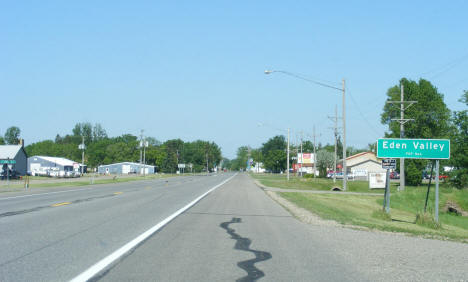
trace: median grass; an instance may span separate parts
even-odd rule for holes
[[[101,178],[97,175],[93,180],[92,176],[85,176],[76,180],[66,179],[68,178],[57,179],[53,179],[46,177],[39,177],[31,178],[31,180],[44,180],[44,183],[34,182],[29,184],[29,188],[43,188],[66,187],[71,187],[91,185],[105,184],[116,183],[121,183],[135,181],[147,180],[165,178],[177,176],[176,174],[151,174],[153,175],[139,176],[127,176],[123,177],[119,176],[116,176],[112,178]],[[22,181],[15,181],[15,184],[11,184],[9,188],[7,188],[5,180],[0,188],[0,192],[4,192],[19,191],[24,190],[24,180]]]

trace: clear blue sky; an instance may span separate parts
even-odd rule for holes
[[[258,147],[272,136],[284,133],[275,129],[291,127],[296,132],[302,130],[310,135],[314,124],[321,143],[333,143],[332,122],[326,117],[332,115],[336,103],[341,116],[341,97],[339,92],[280,74],[263,75],[265,69],[285,70],[338,85],[344,77],[347,83],[347,125],[348,145],[364,147],[383,135],[386,128],[379,123],[387,88],[397,84],[402,76],[412,79],[427,78],[444,94],[447,106],[454,111],[466,107],[457,101],[468,86],[468,44],[467,1],[269,1],[5,1],[0,4],[0,85],[2,117],[0,123],[0,135],[11,125],[18,125],[27,144],[69,133],[76,122],[101,123],[111,137],[127,133],[138,135],[141,129],[161,141],[178,137],[186,141],[200,139],[214,141],[221,146],[224,156],[233,158],[238,147],[244,145]],[[259,121],[269,126],[258,127]]]

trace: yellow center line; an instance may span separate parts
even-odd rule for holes
[[[118,195],[124,193],[122,192],[115,192],[114,195]]]
[[[61,203],[57,203],[50,206],[52,207],[56,207],[60,206],[67,205],[71,204],[71,202],[63,202]]]

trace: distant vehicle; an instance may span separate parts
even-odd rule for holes
[[[343,172],[337,172],[336,175],[336,179],[341,179],[345,178],[343,176]],[[354,177],[353,173],[348,173],[347,175],[347,179],[354,179]],[[333,178],[334,173],[332,172],[327,174],[327,178]]]
[[[400,179],[400,174],[399,176],[398,172],[394,171],[395,172],[391,172],[390,175],[390,179]]]

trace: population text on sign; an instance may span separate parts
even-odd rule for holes
[[[450,140],[446,139],[407,139],[387,138],[378,139],[377,146],[377,158],[390,158],[433,159],[450,159]]]

